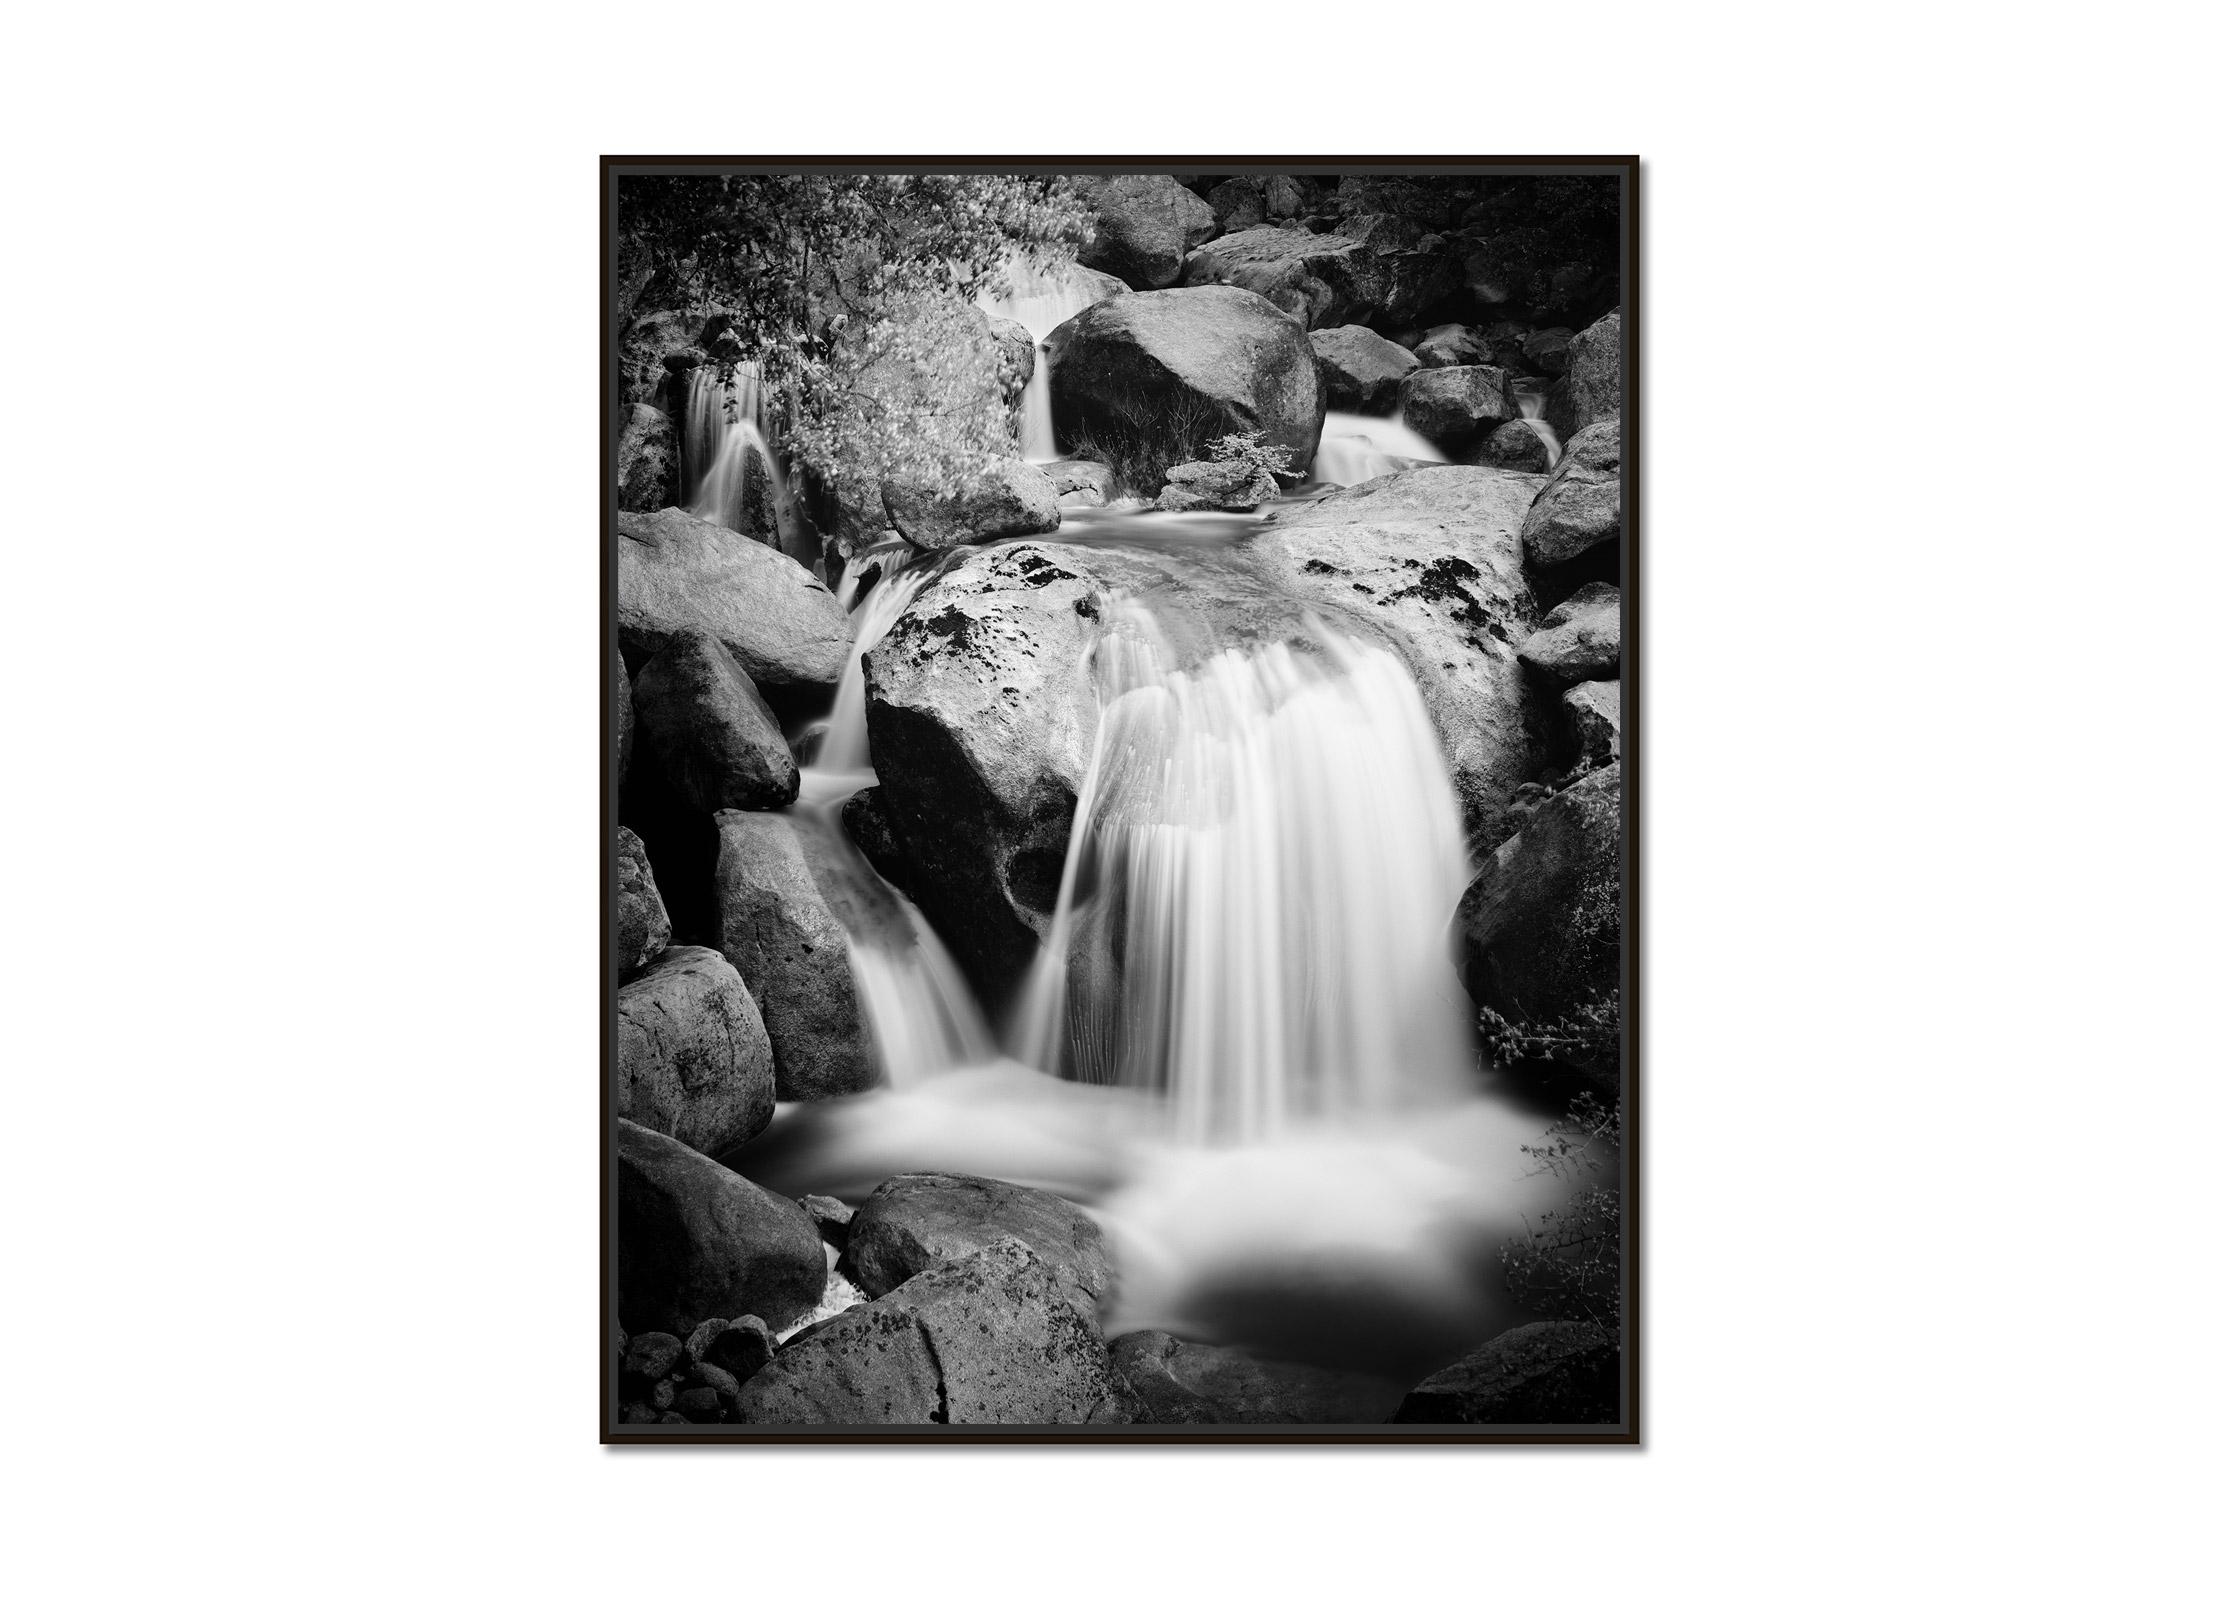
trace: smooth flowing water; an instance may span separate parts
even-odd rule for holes
[[[1117,1285],[1099,1311],[1108,1337],[1142,1327],[1405,1382],[1531,1314],[1509,1294],[1500,1254],[1582,1182],[1523,1153],[1555,1120],[1548,1108],[1489,1091],[1473,1070],[1469,1013],[1447,949],[1450,917],[1469,876],[1464,838],[1441,751],[1409,669],[1380,642],[1341,631],[1274,586],[1250,587],[1255,517],[1071,514],[1051,543],[1096,546],[1145,581],[1109,599],[1082,667],[1094,675],[1100,707],[1051,929],[1000,1044],[933,928],[853,847],[840,821],[847,800],[876,778],[864,725],[862,659],[949,561],[890,545],[853,561],[838,588],[853,605],[855,639],[832,716],[792,814],[845,879],[832,903],[849,931],[855,984],[890,1088],[781,1110],[773,1127],[733,1158],[748,1175],[783,1192],[862,1196],[898,1171],[959,1171],[1040,1186],[1087,1205],[1106,1233]]]
[[[1560,459],[1561,445],[1553,428],[1544,418],[1547,395],[1544,386],[1536,383],[1519,383],[1513,386],[1513,394],[1520,410],[1521,418],[1539,438],[1545,452],[1549,471],[1554,471]]]
[[[1310,476],[1321,482],[1350,486],[1419,464],[1448,465],[1447,458],[1430,440],[1406,426],[1399,418],[1336,412],[1327,414]]]
[[[1009,266],[1006,286],[996,293],[982,298],[980,308],[989,315],[1019,322],[1035,340],[1035,364],[1021,412],[1022,455],[1029,461],[1049,461],[1060,456],[1052,418],[1047,365],[1041,343],[1058,325],[1100,299],[1090,280],[1071,270],[1041,275],[1025,262],[1014,260]]]

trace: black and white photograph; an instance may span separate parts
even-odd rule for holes
[[[1242,157],[1175,168],[796,164],[611,158],[603,164],[611,529],[609,676],[612,1032],[600,1114],[610,1131],[603,1439],[762,1440],[1097,1430],[1118,1438],[1627,1440],[1638,1437],[1638,1047],[1630,1010],[1637,675],[1628,650],[1640,535],[1633,499],[1637,164],[1629,157],[1297,165]]]

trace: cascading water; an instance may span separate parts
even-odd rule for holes
[[[985,313],[1021,323],[1035,340],[1035,364],[1021,412],[1021,452],[1028,461],[1048,461],[1059,457],[1050,399],[1047,363],[1041,344],[1058,325],[1100,299],[1091,282],[1070,271],[1046,275],[1037,272],[1029,263],[1016,259],[1008,266],[1006,287],[978,302]]]
[[[1321,1117],[1395,1111],[1461,1095],[1471,1057],[1466,1008],[1444,951],[1446,922],[1469,877],[1466,844],[1439,746],[1409,671],[1393,656],[1308,621],[1306,638],[1223,650],[1190,671],[1179,668],[1151,612],[1128,603],[1096,651],[1103,710],[1075,819],[1055,918],[1030,982],[1016,1041],[1023,1059],[1049,1073],[1163,1093],[1178,1134],[1193,1144],[1264,1140]]]
[[[1326,416],[1319,446],[1311,468],[1312,479],[1347,487],[1418,464],[1447,465],[1447,458],[1433,442],[1408,427],[1397,418],[1334,412]]]
[[[1554,471],[1561,457],[1561,446],[1552,426],[1543,418],[1547,399],[1545,389],[1536,384],[1520,384],[1514,386],[1513,393],[1519,407],[1521,418],[1540,440],[1546,455],[1549,471]]]
[[[823,888],[849,936],[850,962],[860,1004],[889,1087],[909,1088],[945,1072],[995,1060],[995,1047],[965,978],[917,908],[877,874],[846,834],[841,818],[846,801],[877,778],[871,767],[864,704],[863,655],[880,641],[935,570],[935,564],[904,565],[915,552],[897,544],[852,560],[839,587],[844,597],[861,599],[853,611],[850,651],[831,717],[819,741],[815,760],[802,771],[801,792],[789,815],[829,868]]]

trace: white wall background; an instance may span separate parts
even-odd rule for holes
[[[14,20],[6,68],[9,363],[10,1058],[10,1565],[22,1594],[1127,1593],[2196,1594],[2229,1580],[2232,1110],[2233,332],[2226,20],[2208,8],[1894,4],[1865,8],[1647,5],[1220,13],[1206,6],[1046,8],[53,7]],[[596,153],[1642,152],[1646,155],[1651,755],[1648,1445],[1640,1451],[601,1451],[593,1442],[597,598]]]

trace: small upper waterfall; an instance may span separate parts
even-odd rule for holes
[[[1096,650],[1102,712],[1074,823],[1053,925],[1028,985],[1015,1040],[1022,1060],[1071,1078],[1165,1092],[1180,1136],[1197,1143],[1263,1139],[1320,1116],[1393,1111],[1459,1092],[1473,1060],[1466,1009],[1445,952],[1448,918],[1470,875],[1460,816],[1435,734],[1409,671],[1391,652],[1338,635],[1308,616],[1302,637],[1221,651],[1189,670],[1178,666],[1151,612],[1128,603]]]
[[[1549,470],[1554,471],[1560,460],[1561,445],[1552,427],[1544,418],[1546,391],[1541,385],[1519,383],[1513,387],[1513,393],[1519,407],[1521,418],[1539,438],[1545,451]]]
[[[1326,416],[1310,476],[1323,482],[1349,486],[1402,469],[1409,463],[1447,464],[1447,458],[1435,444],[1394,417],[1382,418],[1334,411]]]
[[[1010,264],[1005,289],[979,301],[980,308],[990,316],[1010,319],[1023,325],[1035,339],[1035,365],[1021,413],[1021,454],[1029,461],[1049,461],[1060,456],[1052,416],[1046,358],[1041,344],[1056,327],[1100,298],[1081,276],[1068,270],[1060,275],[1039,275],[1030,264],[1016,259]]]

